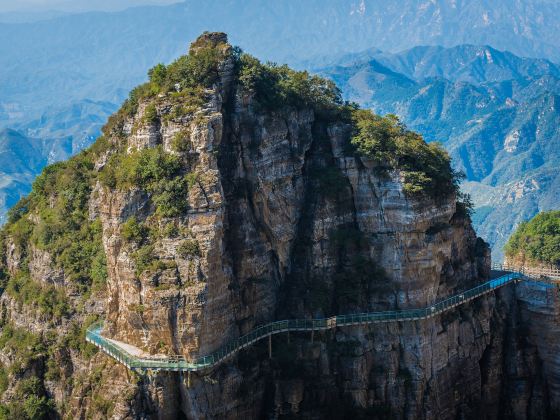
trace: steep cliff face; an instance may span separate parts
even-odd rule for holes
[[[325,316],[337,313],[422,306],[485,278],[486,251],[477,241],[467,221],[456,212],[455,195],[441,196],[439,201],[411,199],[404,193],[400,172],[376,173],[377,162],[347,153],[351,129],[347,120],[319,115],[313,107],[293,107],[274,112],[261,109],[252,94],[240,88],[233,74],[235,67],[224,46],[225,60],[220,64],[214,89],[207,92],[206,103],[193,117],[165,119],[177,106],[167,97],[158,98],[153,105],[140,105],[138,114],[124,123],[125,149],[129,154],[155,147],[182,156],[183,171],[194,175],[188,189],[187,208],[175,216],[158,219],[157,224],[171,225],[178,235],[153,239],[148,248],[160,267],[138,273],[138,253],[148,245],[124,239],[123,227],[133,215],[138,223],[153,227],[156,210],[151,196],[136,188],[108,188],[100,184],[98,212],[103,223],[103,241],[108,258],[107,334],[152,353],[181,353],[188,357],[203,355],[262,323],[285,317]],[[489,329],[487,312],[475,322],[456,319],[443,326],[440,320],[411,330],[399,339],[398,326],[338,332],[339,336],[327,335],[304,351],[308,339],[297,337],[286,347],[279,341],[280,366],[259,356],[260,346],[244,355],[246,371],[235,360],[206,375],[196,375],[189,387],[178,376],[159,374],[154,381],[171,381],[157,397],[159,413],[169,414],[182,409],[189,417],[283,415],[324,415],[318,400],[366,410],[373,406],[396,407],[396,414],[408,416],[425,415],[428,382],[442,394],[461,389],[457,377],[465,356],[459,358],[459,346],[474,348],[463,350],[476,366]],[[431,402],[433,413],[441,412],[439,405],[448,404],[451,413],[458,412],[455,396]],[[457,364],[448,370],[449,379],[433,379],[449,362],[448,352],[457,353]],[[443,354],[434,354],[430,337],[439,330],[444,344]],[[303,378],[293,374],[305,363],[318,367]],[[198,42],[225,45],[225,40],[215,35]],[[197,252],[182,253],[187,240]],[[381,345],[376,357],[367,356],[376,345]],[[177,133],[186,146],[176,149]],[[478,371],[465,380],[475,382]],[[145,118],[151,106],[155,117]]]
[[[163,98],[156,107],[158,118],[127,136],[127,151],[159,146],[170,153],[176,133],[188,132],[185,170],[197,176],[189,191],[187,211],[165,220],[198,244],[198,254],[185,256],[180,251],[185,235],[161,239],[152,245],[156,258],[169,264],[170,268],[135,276],[137,244],[127,244],[122,237],[122,225],[132,216],[149,223],[154,210],[148,197],[135,189],[124,191],[100,187],[99,213],[103,222],[103,240],[108,257],[109,291],[107,331],[116,338],[153,353],[170,351],[190,357],[202,355],[265,322],[288,317],[324,316],[339,313],[424,306],[457,290],[470,286],[487,277],[488,251],[476,238],[467,220],[457,212],[453,193],[438,200],[408,198],[398,171],[380,175],[373,160],[347,153],[351,128],[347,121],[320,115],[311,107],[286,109],[279,113],[262,110],[252,94],[238,87],[232,74],[234,66],[226,60],[220,70],[218,83],[207,99],[208,105],[193,119],[159,122],[174,107]],[[477,308],[417,325],[392,325],[327,333],[310,344],[309,337],[280,338],[272,345],[279,358],[268,361],[259,345],[207,375],[194,375],[189,388],[177,375],[159,374],[154,380],[174,382],[158,395],[160,414],[180,409],[190,417],[247,417],[297,415],[304,417],[326,416],[336,407],[365,414],[389,410],[402,417],[472,414],[481,394],[479,361],[489,340],[491,301],[484,301]],[[137,120],[144,121],[141,108]]]
[[[503,411],[504,415],[514,419],[535,418],[556,418],[560,412],[558,349],[558,318],[560,305],[557,287],[537,282],[523,282],[517,286],[511,297],[506,330],[504,335],[505,345],[503,349],[504,369]]]
[[[506,393],[513,395],[505,412],[513,418],[554,418],[560,414],[560,367],[558,363],[558,351],[560,304],[558,286],[542,281],[524,282],[516,287],[512,305],[505,337],[508,342],[505,349],[506,370]],[[547,273],[558,268],[558,244],[560,240],[560,211],[541,212],[528,222],[523,222],[512,235],[505,247],[506,258],[505,264],[534,273]],[[533,276],[538,279],[538,274]]]
[[[476,237],[462,203],[458,203],[445,156],[390,119],[374,119],[338,102],[336,90],[325,81],[280,67],[267,67],[231,48],[224,34],[205,34],[191,46],[191,54],[168,67],[156,66],[150,73],[150,82],[134,91],[122,110],[105,126],[105,135],[89,152],[39,178],[32,197],[14,210],[3,240],[2,344],[8,344],[28,324],[38,337],[33,357],[14,370],[17,346],[1,360],[8,381],[2,399],[10,410],[17,408],[16,398],[45,398],[44,413],[57,411],[71,417],[154,418],[338,418],[470,418],[484,414],[497,419],[505,383],[502,379],[508,328],[507,310],[514,297],[504,290],[502,300],[490,295],[430,320],[339,329],[313,335],[295,334],[273,337],[271,359],[265,343],[257,343],[214,369],[187,377],[176,373],[133,374],[83,343],[80,329],[100,317],[105,317],[104,334],[152,354],[181,354],[188,358],[204,355],[259,325],[276,319],[315,317],[358,312],[422,307],[489,278],[489,253],[486,245]],[[24,292],[29,283],[50,297],[46,306]],[[53,219],[50,209],[71,208],[67,220]],[[33,393],[21,385],[30,376],[39,380]],[[548,400],[543,400],[541,413],[548,412]],[[440,177],[431,178],[430,165]],[[83,176],[75,189],[77,173]],[[69,240],[62,232],[74,232]]]

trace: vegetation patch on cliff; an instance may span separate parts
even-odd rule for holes
[[[434,197],[445,197],[458,191],[458,186],[462,175],[452,169],[450,156],[438,142],[426,143],[420,134],[408,130],[396,115],[378,116],[367,110],[353,109],[352,116],[354,131],[351,141],[359,153],[375,161],[381,170],[399,169],[402,173],[404,178],[404,191],[411,195],[426,195]]]
[[[228,56],[239,54],[239,50],[233,48],[228,44],[225,36],[214,36],[214,34],[206,34],[193,43],[187,55],[182,56],[168,66],[160,63],[148,71],[149,81],[133,89],[119,111],[110,117],[102,132],[108,137],[115,135],[120,138],[124,135],[123,130],[126,120],[135,116],[138,111],[140,103],[152,100],[161,94],[172,100],[176,101],[177,105],[170,117],[179,117],[191,113],[200,108],[204,102],[205,89],[210,88],[219,79],[219,67]],[[144,113],[144,123],[154,123],[157,119],[157,111],[155,105],[150,103]]]
[[[154,148],[144,149],[127,154],[114,154],[99,176],[101,181],[106,187],[124,189],[136,187],[143,189],[149,193],[159,215],[163,217],[171,217],[179,215],[186,210],[188,189],[192,178],[182,173],[183,165],[180,157],[166,152],[159,146]]]
[[[296,71],[285,65],[280,66],[273,63],[264,64],[251,55],[243,53],[238,57],[239,81],[245,91],[253,93],[258,103],[266,110],[276,110],[287,107],[302,108],[310,107],[317,111],[338,111],[343,104],[340,91],[332,81],[315,75],[311,75],[305,71]]]
[[[560,265],[560,211],[550,211],[548,212],[541,212],[529,221],[521,223],[513,235],[511,236],[504,249],[507,257],[512,258],[519,256],[523,256],[533,261],[557,265]]]
[[[11,276],[6,286],[6,292],[10,295],[19,303],[38,308],[40,314],[50,319],[59,320],[70,313],[68,300],[63,290],[50,285],[43,285],[30,278],[25,272],[19,272],[18,274]]]
[[[15,392],[15,397],[10,403],[0,405],[0,419],[24,419],[37,420],[49,418],[53,414],[54,406],[53,402],[46,396],[46,392],[41,382],[36,377],[30,377],[19,382]]]
[[[47,167],[34,183],[32,193],[10,212],[6,233],[16,244],[21,257],[20,268],[24,273],[29,272],[28,263],[33,246],[40,250],[45,251],[52,257],[56,268],[62,269],[65,277],[82,293],[86,294],[92,286],[98,290],[104,287],[106,272],[105,256],[101,242],[101,225],[98,220],[90,221],[88,211],[88,201],[91,193],[94,175],[93,170],[94,155],[91,151],[82,153],[68,161],[55,164]]]
[[[9,324],[5,324],[0,335],[0,349],[12,362],[9,368],[2,366],[0,370],[0,397],[9,387],[11,378],[20,376],[26,369],[40,361],[46,351],[43,341],[39,336],[24,330],[16,328]],[[42,419],[47,417],[54,407],[52,401],[47,398],[45,390],[40,379],[32,375],[18,382],[14,390],[14,394],[8,403],[0,404],[0,419],[16,418],[27,419]]]
[[[13,380],[9,394],[13,396],[0,409],[0,417],[40,419],[53,415],[54,406],[44,389],[43,381],[62,378],[60,371],[65,363],[69,363],[73,355],[87,358],[96,352],[95,347],[85,342],[85,328],[95,319],[87,317],[84,305],[92,293],[103,291],[107,276],[106,259],[101,240],[101,223],[97,220],[91,220],[88,207],[96,174],[93,163],[98,157],[99,147],[95,147],[65,162],[58,163],[47,167],[34,183],[31,194],[19,202],[10,213],[8,223],[2,230],[0,237],[2,256],[0,260],[0,289],[14,301],[26,315],[34,316],[37,323],[45,323],[44,334],[37,335],[12,324],[6,313],[2,313],[0,321],[0,349],[11,361],[4,369]],[[45,270],[45,278],[35,279],[31,266],[32,261],[36,270]],[[6,247],[12,247],[14,254],[10,257],[12,268],[8,270]],[[64,282],[64,287],[50,283],[51,280]],[[33,381],[37,386],[27,387],[26,381]]]

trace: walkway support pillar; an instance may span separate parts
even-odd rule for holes
[[[269,335],[268,345],[269,349],[269,359],[272,359],[272,335]]]
[[[311,343],[313,343],[314,339],[314,330],[311,330]]]
[[[190,369],[187,373],[187,388],[190,388],[191,386],[191,373]]]

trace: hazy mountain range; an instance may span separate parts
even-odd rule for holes
[[[125,94],[145,77],[145,70],[158,61],[168,62],[185,51],[192,38],[204,30],[220,30],[229,33],[232,42],[243,46],[249,51],[266,59],[297,64],[305,61],[316,66],[323,57],[359,51],[375,46],[385,51],[397,51],[420,45],[490,44],[499,49],[506,49],[520,55],[560,59],[557,41],[560,30],[560,5],[557,1],[535,0],[438,0],[427,1],[409,0],[350,0],[307,0],[303,2],[256,0],[189,0],[182,3],[163,7],[145,6],[112,13],[99,12],[65,15],[29,23],[0,24],[0,111],[5,124],[7,119],[16,121],[40,116],[47,107],[62,105],[85,99],[120,102]]]
[[[0,113],[0,138],[0,223],[6,208],[29,190],[31,180],[43,165],[74,153],[92,142],[105,119],[116,109],[129,90],[146,78],[146,70],[158,62],[170,62],[186,50],[189,42],[203,30],[220,30],[230,33],[230,41],[263,58],[321,71],[338,81],[346,96],[383,113],[395,111],[430,140],[442,140],[471,180],[465,187],[474,193],[478,209],[475,217],[482,235],[499,246],[513,224],[542,208],[556,206],[558,147],[556,110],[559,70],[553,61],[559,61],[560,3],[553,1],[462,0],[430,1],[371,1],[309,0],[304,2],[252,0],[192,1],[161,7],[139,7],[119,12],[96,12],[76,14],[0,14]],[[496,48],[471,46],[465,44],[489,44]],[[414,47],[418,45],[439,45],[438,47]],[[505,48],[513,53],[498,52]]]

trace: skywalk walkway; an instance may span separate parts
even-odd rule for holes
[[[102,322],[93,325],[86,331],[86,340],[95,345],[128,368],[135,371],[158,370],[186,372],[198,371],[214,367],[225,359],[237,353],[242,349],[268,337],[270,349],[272,335],[287,332],[318,331],[344,327],[397,321],[402,322],[426,319],[433,317],[509,284],[515,283],[523,280],[542,281],[560,283],[560,272],[523,272],[526,270],[512,271],[511,267],[501,266],[493,266],[496,277],[471,289],[464,291],[424,308],[342,315],[319,319],[294,319],[277,321],[260,326],[247,334],[232,340],[213,353],[189,361],[182,356],[147,356],[139,349],[135,351],[133,346],[106,338],[102,334],[103,326]]]

